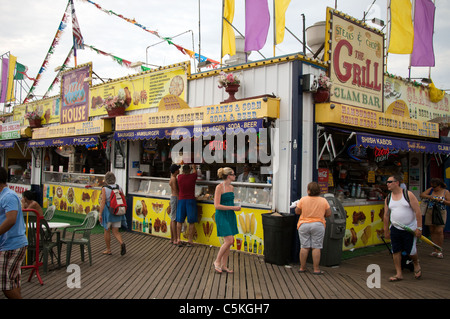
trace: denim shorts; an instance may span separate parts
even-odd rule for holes
[[[176,221],[180,223],[183,223],[187,216],[187,220],[189,224],[195,223],[198,221],[197,214],[197,203],[196,199],[179,199],[177,205]]]

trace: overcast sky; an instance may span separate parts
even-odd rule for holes
[[[194,51],[214,60],[220,61],[222,0],[216,0],[92,0],[104,9],[110,10],[127,18],[134,19],[148,29],[157,31],[162,37],[173,37],[173,42],[181,46]],[[18,57],[17,61],[29,67],[28,76],[36,77],[53,40],[67,5],[67,0],[0,0],[1,7],[0,14],[1,27],[0,38],[0,55],[8,52]],[[162,66],[189,60],[189,56],[183,54],[173,46],[161,41],[158,37],[114,15],[107,14],[86,1],[74,0],[75,9],[85,43],[124,59],[134,62],[139,61]],[[431,78],[439,89],[450,89],[450,64],[446,60],[450,54],[448,37],[450,33],[450,0],[436,0],[436,11],[434,45],[436,65],[431,71]],[[306,15],[306,27],[325,19],[326,6],[335,7],[335,0],[292,0],[286,14],[286,25],[298,38],[302,40],[302,14]],[[117,78],[136,73],[136,71],[119,65],[109,57],[98,54],[87,48],[78,52],[77,64],[92,62],[94,72],[104,78]],[[35,95],[44,95],[56,75],[54,69],[63,63],[72,45],[72,25],[70,19],[66,28],[35,91]],[[337,9],[358,19],[363,19],[364,13],[373,4],[374,0],[337,0]],[[387,72],[408,78],[409,55],[394,55],[390,54],[388,58]],[[284,42],[276,46],[276,55],[285,55],[302,51],[302,44],[286,32]],[[236,0],[234,25],[241,33],[245,34],[245,0]],[[376,0],[369,15],[386,21],[388,0]],[[267,41],[261,52],[267,59],[273,56],[273,22],[272,20]],[[415,78],[428,77],[429,68],[412,68],[411,77]],[[255,51],[250,55],[249,60],[259,60],[263,57]],[[59,86],[51,91],[50,96],[59,94]],[[272,0],[269,0],[269,7],[272,15]],[[69,66],[75,66],[73,57]],[[201,41],[199,49],[199,35]]]

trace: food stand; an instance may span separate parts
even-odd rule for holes
[[[339,12],[329,9],[327,15],[326,59],[330,62],[329,75],[333,83],[330,101],[326,103],[316,103],[315,108],[318,147],[317,166],[319,174],[319,182],[324,192],[331,192],[342,202],[347,214],[347,223],[343,246],[343,250],[368,246],[382,243],[384,208],[384,199],[388,193],[386,182],[388,176],[401,173],[404,177],[404,187],[413,192],[417,198],[424,189],[427,166],[425,154],[438,157],[449,155],[450,145],[439,143],[439,126],[429,121],[435,117],[450,116],[450,110],[447,96],[439,102],[430,101],[427,87],[384,74],[384,37],[378,30],[372,29]],[[357,34],[364,35],[361,46]]]
[[[19,116],[25,112],[32,110],[42,114],[42,126],[33,128],[32,137],[27,144],[28,148],[35,154],[34,167],[39,169],[39,174],[33,176],[36,184],[39,184],[43,200],[42,204],[44,208],[54,204],[57,210],[85,214],[94,209],[99,209],[99,196],[105,173],[110,170],[111,164],[109,160],[110,137],[112,130],[112,118],[96,116],[90,116],[89,105],[90,78],[92,65],[90,63],[81,65],[62,74],[61,87],[61,95],[34,102],[15,108],[15,116]]]
[[[1,164],[8,170],[8,187],[15,191],[20,197],[23,192],[27,190],[31,190],[32,155],[26,145],[27,137],[31,136],[31,130],[21,126],[19,121],[11,121],[13,122],[1,123],[0,126],[0,150],[2,154],[2,160]]]
[[[108,134],[111,130],[111,124],[109,120],[95,120],[85,123],[65,124],[37,129],[33,132],[33,139],[28,142],[28,147],[35,149],[40,149],[43,157],[42,165],[43,203],[44,208],[54,204],[58,210],[81,213],[87,213],[91,210],[99,207],[99,193],[103,180],[104,174],[109,171],[110,163],[106,154],[106,146],[108,142]],[[97,131],[100,135],[81,135],[92,131]],[[79,135],[69,136],[77,133],[82,133]],[[67,131],[74,131],[68,134]],[[58,139],[55,134],[59,135]]]
[[[279,99],[269,97],[241,100],[227,104],[190,108],[180,99],[174,108],[172,96],[170,108],[161,100],[158,113],[147,113],[116,117],[116,130],[113,137],[117,142],[128,141],[128,169],[129,175],[128,194],[132,196],[132,230],[153,235],[170,238],[170,205],[169,168],[172,163],[197,163],[198,175],[195,193],[197,197],[199,220],[196,224],[194,238],[195,242],[217,246],[221,246],[221,238],[216,236],[214,198],[215,187],[221,182],[217,180],[217,170],[221,167],[231,166],[237,174],[242,173],[244,164],[252,162],[254,174],[266,164],[257,160],[259,149],[267,141],[259,136],[268,127],[270,122],[279,116]],[[241,204],[243,210],[237,213],[239,232],[234,249],[262,254],[263,250],[263,236],[261,214],[272,210],[272,187],[270,174],[259,177],[260,182],[256,184],[256,178],[250,182],[233,183],[235,190],[235,201]],[[187,227],[183,227],[182,239],[187,239]],[[146,123],[152,123],[151,129],[142,129]],[[210,162],[207,155],[211,155]]]

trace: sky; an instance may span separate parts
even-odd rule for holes
[[[163,37],[171,37],[174,43],[217,61],[221,61],[221,31],[222,1],[218,0],[91,0],[102,8],[131,19],[150,30],[156,31]],[[48,52],[62,18],[68,2],[67,0],[0,0],[0,54],[9,53],[17,57],[17,61],[27,66],[29,77],[36,77]],[[120,58],[133,62],[141,61],[156,66],[163,66],[190,60],[193,65],[194,60],[151,33],[114,15],[106,13],[85,0],[74,0],[76,14],[85,43]],[[361,21],[366,11],[369,19],[375,17],[386,22],[388,0],[292,0],[286,12],[286,27],[302,41],[303,19],[304,14],[306,28],[319,21],[325,21],[326,7],[332,7]],[[450,90],[450,64],[446,61],[450,53],[450,42],[446,40],[450,31],[450,0],[435,0],[436,7],[434,45],[436,64],[433,68],[415,67],[411,68],[411,78],[421,78],[430,76],[437,88]],[[138,73],[140,69],[131,69],[120,65],[110,57],[101,55],[90,49],[77,50],[77,65],[92,62],[94,72],[100,77],[106,79],[114,79]],[[68,23],[35,90],[35,96],[44,96],[57,73],[53,70],[63,63],[73,44],[71,18]],[[392,74],[407,78],[409,73],[409,55],[388,54],[387,71]],[[302,44],[286,31],[284,41],[276,46],[275,56],[293,54],[302,51]],[[259,52],[252,52],[248,59],[254,61],[273,57],[273,21],[272,19],[265,47]],[[237,0],[233,25],[243,34],[245,33],[245,0]],[[59,94],[59,84],[47,95],[52,96]],[[268,0],[271,18],[273,0]],[[72,57],[69,66],[74,67],[75,63]],[[229,59],[226,55],[222,61]],[[32,81],[26,81],[29,86]]]

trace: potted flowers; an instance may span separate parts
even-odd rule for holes
[[[122,115],[125,113],[125,98],[118,96],[109,96],[103,101],[103,105],[104,105],[110,117]]]
[[[42,114],[39,112],[35,110],[33,110],[33,111],[25,113],[24,118],[28,120],[29,122],[29,126],[32,128],[36,128],[41,127],[41,118]]]
[[[317,103],[322,103],[328,101],[330,96],[330,90],[332,83],[329,77],[321,73],[319,77],[316,81],[317,85],[317,91],[313,94],[314,100]]]
[[[238,90],[240,85],[240,81],[239,78],[232,73],[228,73],[228,74],[222,71],[219,75],[218,83],[218,87],[221,88],[225,88],[225,90],[229,95],[228,100],[227,98],[224,102],[226,103],[234,101],[236,101],[235,94]]]
[[[113,117],[123,115],[125,114],[125,109],[130,105],[131,101],[131,94],[127,86],[126,88],[119,89],[117,96],[110,96],[106,98],[103,102],[102,107],[103,105],[106,109],[109,117]]]

